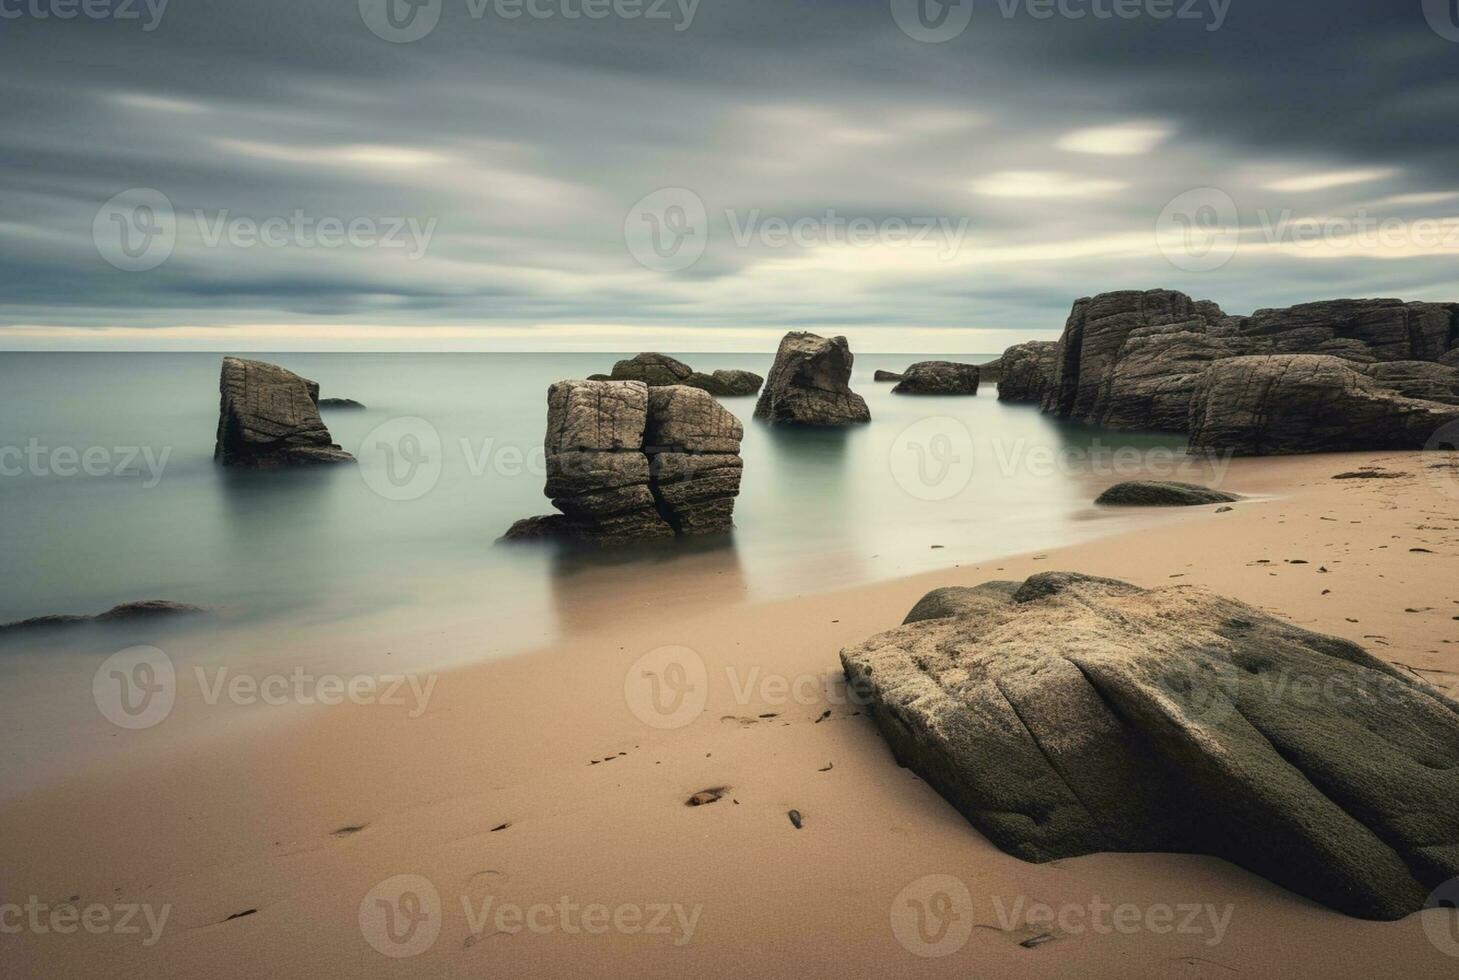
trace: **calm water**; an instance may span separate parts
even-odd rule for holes
[[[321,383],[323,396],[355,397],[367,410],[324,412],[336,441],[361,457],[361,466],[257,473],[223,469],[212,464],[219,356],[215,354],[10,354],[0,355],[0,447],[10,447],[1,477],[0,620],[57,612],[97,611],[134,598],[165,597],[217,607],[252,618],[295,612],[326,619],[431,601],[444,582],[470,580],[481,603],[500,606],[504,620],[525,614],[566,572],[544,549],[494,547],[494,540],[516,518],[552,510],[542,493],[541,446],[548,383],[610,369],[614,354],[259,354]],[[1099,436],[1054,422],[1030,407],[999,405],[991,385],[975,398],[908,398],[870,380],[873,369],[905,367],[912,355],[861,355],[852,383],[870,402],[874,424],[846,431],[789,432],[752,421],[753,399],[727,399],[724,404],[746,423],[745,472],[732,547],[750,596],[763,597],[811,591],[1062,542],[1087,511],[1086,483],[1047,465],[1053,452],[1067,458]],[[735,365],[766,373],[770,355],[685,355],[702,370]]]
[[[732,536],[585,556],[493,542],[515,519],[552,509],[542,494],[546,387],[553,381],[608,370],[618,354],[258,354],[321,383],[323,396],[356,398],[367,410],[324,412],[335,440],[359,456],[360,465],[260,473],[223,469],[212,463],[219,354],[2,354],[0,367],[0,621],[56,612],[97,612],[129,599],[168,598],[209,606],[218,614],[199,625],[153,623],[22,634],[0,645],[0,796],[25,792],[83,766],[134,761],[143,745],[164,751],[248,724],[276,724],[282,713],[201,709],[189,675],[205,669],[374,673],[418,671],[515,652],[571,632],[590,632],[627,606],[657,608],[682,597],[730,602],[810,593],[1054,546],[1118,529],[1129,518],[1095,511],[1088,501],[1112,476],[1092,472],[1081,456],[1092,444],[1175,451],[1180,439],[1091,432],[1059,424],[1030,407],[1001,405],[991,384],[975,398],[912,398],[870,380],[876,368],[901,369],[914,355],[858,355],[853,385],[870,402],[873,424],[842,431],[785,431],[752,421],[753,398],[724,400],[745,423],[743,484]],[[92,686],[113,653],[138,643],[162,647],[177,667],[179,705],[166,722],[125,739],[100,715]],[[739,366],[766,374],[771,355],[698,355],[685,357],[700,370]]]

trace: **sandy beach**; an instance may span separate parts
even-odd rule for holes
[[[394,702],[293,710],[286,723],[243,727],[202,744],[179,744],[164,725],[145,732],[116,731],[111,761],[0,810],[1,900],[43,924],[4,937],[3,976],[669,976],[738,974],[781,977],[909,976],[1444,977],[1459,971],[1459,934],[1451,911],[1429,911],[1389,924],[1345,918],[1213,857],[1110,853],[1034,866],[1000,853],[922,781],[894,763],[876,727],[843,686],[838,650],[896,624],[928,589],[1064,569],[1117,577],[1144,586],[1205,586],[1316,630],[1347,638],[1451,693],[1459,682],[1459,480],[1433,454],[1383,453],[1235,461],[1224,488],[1252,497],[1224,514],[1209,506],[1148,514],[1149,526],[1063,549],[956,567],[894,582],[758,605],[723,598],[743,586],[711,562],[676,578],[672,604],[602,595],[603,610],[577,609],[587,628],[544,650],[420,678]],[[388,640],[394,649],[483,646],[486,621]],[[970,914],[918,919],[949,895]],[[128,908],[132,930],[86,928]],[[1370,467],[1397,477],[1332,479]],[[720,798],[700,807],[685,802],[705,790]]]

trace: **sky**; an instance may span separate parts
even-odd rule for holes
[[[1453,266],[1459,248],[1459,13],[1448,0],[674,0],[0,0],[0,350],[770,350],[788,329],[847,334],[861,351],[995,352],[1016,341],[1056,338],[1074,298],[1114,289],[1177,288],[1236,313],[1337,296],[1459,301]]]

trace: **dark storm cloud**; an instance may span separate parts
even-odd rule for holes
[[[1456,242],[1400,241],[1354,249],[1341,224],[1314,247],[1297,241],[1285,222],[1305,217],[1439,219],[1459,214],[1452,164],[1459,98],[1451,82],[1459,46],[1430,26],[1421,3],[1156,0],[978,0],[966,31],[942,43],[921,43],[896,26],[891,3],[672,0],[635,19],[568,17],[584,0],[535,0],[554,17],[472,15],[474,0],[441,0],[441,21],[421,40],[394,44],[372,32],[355,0],[221,2],[90,0],[100,11],[125,2],[139,17],[38,17],[68,0],[0,0],[0,187],[0,329],[33,345],[47,328],[337,324],[506,328],[520,347],[597,324],[608,347],[615,327],[657,327],[699,338],[799,324],[872,328],[985,328],[1022,333],[1057,329],[1073,297],[1105,289],[1166,285],[1218,300],[1232,312],[1338,294],[1447,298]],[[625,220],[638,200],[664,186],[691,189],[706,209],[707,248],[695,264],[667,271],[644,267],[625,244]],[[1170,201],[1197,187],[1217,187],[1233,201],[1243,233],[1231,261],[1206,270],[1171,261],[1156,236],[1157,220]],[[102,206],[132,187],[160,190],[176,218],[164,262],[137,272],[114,267],[95,237],[119,233]],[[928,224],[929,240],[903,248],[899,228]],[[848,240],[851,219],[877,229],[869,243]],[[367,234],[328,235],[329,221]],[[801,229],[787,242],[775,222]]]

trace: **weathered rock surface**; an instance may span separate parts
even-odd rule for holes
[[[155,599],[123,603],[97,615],[57,614],[30,618],[0,625],[0,632],[28,630],[91,623],[109,623],[126,622],[146,619],[201,614],[207,612],[202,607],[168,600]]]
[[[642,381],[562,381],[549,387],[545,493],[562,514],[519,520],[504,534],[504,540],[578,540],[603,545],[725,530],[733,526],[733,506],[743,466],[738,453],[743,432],[741,424],[704,390],[679,385],[650,387]]]
[[[610,376],[594,375],[589,380],[634,380],[643,382],[651,387],[661,386],[684,385],[701,389],[719,397],[742,397],[757,394],[764,380],[754,372],[732,369],[718,369],[707,375],[696,371],[683,362],[664,354],[653,352],[645,352],[616,362]]]
[[[931,395],[977,395],[980,379],[980,369],[975,365],[944,361],[916,362],[909,366],[902,379],[893,389],[894,394]]]
[[[1379,383],[1352,361],[1328,355],[1300,354],[1238,357],[1217,362],[1200,379],[1189,408],[1190,449],[1251,455],[1422,448],[1438,428],[1459,418],[1459,405],[1409,398]]]
[[[874,372],[874,381],[879,382],[898,382],[902,380],[905,375],[898,373],[879,369]]]
[[[1172,851],[1217,855],[1316,901],[1357,917],[1394,920],[1422,908],[1431,890],[1459,874],[1459,705],[1345,640],[1303,630],[1244,604],[1188,585],[1147,590],[1117,581],[1057,572],[1032,577],[1015,589],[1001,582],[945,594],[930,605],[950,616],[916,620],[841,652],[853,691],[869,700],[876,721],[900,762],[912,768],[1002,850],[1038,863],[1102,851]]]
[[[824,338],[811,333],[797,331],[788,333],[781,341],[775,361],[755,409],[755,417],[772,423],[811,426],[839,426],[869,422],[871,417],[864,399],[849,388],[849,381],[854,359],[845,337]]]
[[[1008,348],[1000,360],[1000,379],[998,383],[998,400],[1005,401],[1041,403],[1051,383],[1058,347],[1057,341],[1023,343]]]
[[[318,411],[319,385],[273,364],[225,356],[220,375],[220,411],[214,459],[223,465],[263,468],[306,464],[351,462],[354,458],[334,442]]]
[[[1187,431],[1195,411],[1192,401],[1212,366],[1233,358],[1261,355],[1310,354],[1343,358],[1392,393],[1412,398],[1459,403],[1459,374],[1447,374],[1459,341],[1459,304],[1406,303],[1395,299],[1327,301],[1274,310],[1260,310],[1248,317],[1228,316],[1215,305],[1170,290],[1108,293],[1076,302],[1055,354],[1052,377],[1041,402],[1045,410],[1082,423],[1132,429]],[[1266,452],[1292,451],[1273,444]],[[1331,448],[1360,448],[1336,442]]]
[[[317,405],[321,409],[325,408],[342,409],[365,409],[365,405],[353,399],[345,398],[323,398],[318,400]]]
[[[737,369],[716,369],[710,375],[715,387],[699,386],[713,394],[725,397],[746,397],[756,395],[760,390],[764,382],[763,377],[753,372]]]
[[[1126,506],[1195,506],[1208,504],[1233,502],[1241,498],[1237,495],[1195,484],[1171,481],[1136,480],[1119,483],[1108,488],[1095,500],[1095,504]]]

